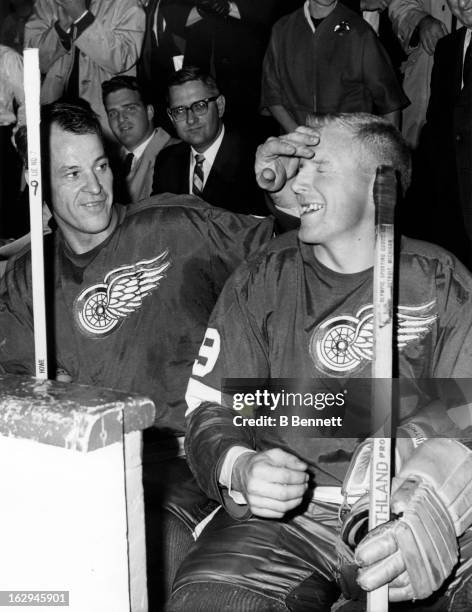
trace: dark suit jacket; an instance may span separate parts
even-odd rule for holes
[[[250,147],[239,134],[226,130],[220,147],[207,180],[201,197],[209,203],[235,212],[251,214],[260,214],[267,215],[268,211],[265,206],[263,192],[259,189],[255,180],[254,167],[255,149]],[[163,149],[156,158],[152,194],[168,192],[178,194],[189,193],[190,146],[184,142]]]
[[[464,255],[464,248],[470,249],[472,238],[472,83],[461,89],[463,58],[463,47],[466,29],[463,27],[440,40],[436,47],[431,82],[431,92],[427,115],[427,122],[421,135],[420,146],[421,161],[424,166],[422,187],[428,198],[430,209],[434,216],[434,239],[454,252],[464,260],[469,259],[469,255]],[[472,261],[465,261],[469,266]]]
[[[185,29],[185,24],[192,5],[184,0],[150,0],[145,9],[146,15],[146,23],[142,49],[137,65],[137,77],[146,98],[153,103],[156,113],[156,124],[163,126],[168,131],[172,127],[166,112],[166,102],[167,82],[174,72],[173,56],[181,54],[184,43]],[[153,29],[157,13],[158,17],[158,27],[159,43],[158,45]],[[161,28],[165,19],[166,29]]]

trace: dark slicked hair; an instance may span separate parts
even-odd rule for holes
[[[98,116],[91,108],[87,102],[81,100],[75,103],[59,101],[43,106],[41,110],[41,135],[47,136],[47,141],[49,137],[49,133],[52,125],[56,124],[65,131],[80,135],[89,134],[95,134],[103,141],[103,133]]]
[[[399,178],[403,194],[411,183],[411,150],[399,131],[390,121],[377,116],[366,113],[335,113],[322,115],[310,115],[307,120],[307,125],[320,130],[324,127],[331,125],[337,125],[350,131],[354,139],[358,144],[360,148],[359,165],[372,166],[372,162],[376,165],[387,165],[393,167]]]
[[[146,98],[144,90],[142,90],[138,81],[135,77],[125,75],[121,76],[116,76],[103,82],[101,86],[102,88],[102,100],[105,107],[105,101],[108,95],[120,90],[127,89],[138,93],[143,104],[146,106],[152,102]]]
[[[43,163],[49,156],[49,148],[47,145],[49,141],[51,126],[56,124],[65,131],[71,132],[75,134],[95,134],[103,141],[103,132],[98,117],[87,102],[79,99],[76,103],[58,101],[41,107],[41,122],[40,126],[41,138],[41,155]],[[25,126],[21,126],[18,130],[15,136],[15,143],[19,154],[27,168],[27,131]]]
[[[49,162],[50,156],[50,137],[52,125],[57,125],[64,131],[79,135],[94,134],[104,143],[103,131],[98,117],[87,102],[79,99],[76,103],[58,101],[42,106],[40,130],[41,140],[41,156],[44,198],[49,202],[50,190]],[[26,168],[28,167],[27,150],[27,129],[22,125],[15,135],[15,143]]]
[[[172,75],[168,82],[168,92],[171,87],[179,86],[192,81],[201,81],[210,91],[211,95],[219,95],[220,93],[218,86],[213,76],[208,73],[199,67],[195,66],[186,66]],[[167,101],[169,101],[169,93],[167,93]]]

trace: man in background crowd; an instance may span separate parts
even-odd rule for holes
[[[299,125],[304,125],[308,113],[348,112],[370,112],[385,116],[399,126],[400,112],[408,103],[394,72],[387,54],[371,27],[358,14],[336,1],[309,0],[298,10],[278,21],[272,31],[271,39],[264,60],[261,108],[272,113],[284,132],[291,132]]]
[[[168,147],[160,153],[156,161],[153,188],[153,193],[190,193],[200,197],[211,204],[239,213],[267,214],[264,204],[264,197],[255,180],[253,167],[255,147],[245,134],[226,127],[223,120],[225,109],[225,99],[211,75],[195,67],[186,67],[176,73],[169,82],[168,97],[168,111],[176,131],[182,143]]]
[[[110,134],[101,96],[101,83],[117,74],[135,74],[137,61],[141,51],[145,21],[144,11],[137,0],[36,0],[33,13],[26,25],[25,36],[26,46],[39,48],[40,68],[44,76],[41,95],[43,103],[49,103],[64,97],[73,101],[80,97],[87,101],[100,118],[104,130]]]
[[[102,83],[102,96],[110,127],[121,148],[114,189],[115,200],[122,203],[136,202],[151,196],[155,160],[157,155],[164,147],[178,142],[161,127],[154,127],[154,109],[151,103],[146,101],[135,77],[125,76],[118,76]]]
[[[430,92],[430,80],[434,53],[437,42],[451,31],[452,19],[451,10],[445,0],[391,0],[388,10],[394,32],[398,37],[408,58],[402,68],[403,76],[403,88],[411,103],[402,111],[402,133],[406,139],[413,147],[417,146],[420,133],[425,121]]]

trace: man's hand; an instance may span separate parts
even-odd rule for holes
[[[315,154],[314,146],[318,145],[320,138],[318,132],[312,128],[300,126],[292,133],[276,137],[271,137],[263,144],[258,147],[256,154],[255,166],[256,180],[262,189],[272,192],[276,192],[282,190],[290,180],[295,177],[301,159],[311,159]]]
[[[289,511],[295,508],[300,504],[308,486],[308,480],[307,465],[292,454],[280,449],[276,448],[264,452],[243,454],[237,460],[233,468],[232,479],[232,488],[243,494],[253,514],[267,518],[281,518]]]
[[[427,15],[421,19],[418,25],[420,42],[426,53],[429,55],[433,55],[437,43],[440,39],[448,34],[447,28],[443,22],[429,15]]]
[[[278,209],[293,216],[300,217],[300,210],[296,196],[291,187],[298,170],[301,159],[311,159],[315,154],[315,147],[319,142],[320,138],[317,131],[309,127],[299,126],[294,132],[278,137],[271,137],[263,144],[259,146],[256,153],[255,168],[256,179],[259,186],[270,193],[271,198]]]
[[[8,111],[4,110],[6,111],[0,111],[0,126],[5,126],[16,123],[17,118],[13,112]]]
[[[56,0],[57,6],[61,8],[65,14],[65,17],[68,22],[68,25],[62,22],[61,14],[59,16],[59,20],[62,26],[67,25],[67,27],[70,27],[71,23],[79,18],[87,9],[85,0]]]
[[[403,481],[392,497],[392,511],[400,517],[379,526],[369,532],[356,549],[355,560],[361,567],[358,576],[358,583],[363,589],[370,591],[386,584],[389,584],[389,600],[395,602],[426,598],[439,588],[450,574],[458,559],[458,545],[453,523],[444,505],[434,491],[426,486],[417,478]]]
[[[402,468],[398,476],[393,480],[391,508],[396,518],[371,530],[356,548],[355,558],[360,567],[358,582],[364,590],[370,591],[388,583],[390,601],[401,601],[426,598],[439,588],[450,574],[458,560],[458,538],[472,523],[472,451],[456,440],[444,438],[434,438],[422,443]]]

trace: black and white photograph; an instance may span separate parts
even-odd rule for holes
[[[0,0],[0,608],[80,612],[472,612],[472,0]]]

